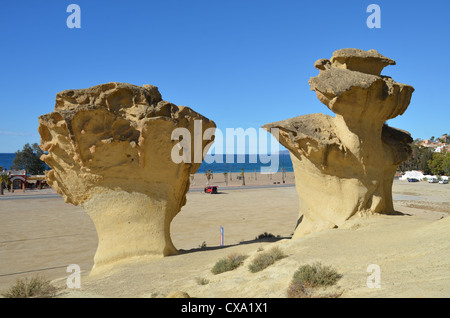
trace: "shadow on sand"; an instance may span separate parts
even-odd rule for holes
[[[242,241],[236,244],[226,245],[222,246],[218,246],[206,247],[205,241],[200,247],[194,248],[188,250],[180,249],[178,255],[206,251],[222,249],[245,244],[251,244],[267,242],[271,243],[286,239],[291,239],[293,235],[284,237],[276,236],[276,237],[269,233],[263,233],[254,239],[250,240]],[[413,214],[406,213],[398,211],[387,213],[379,213],[388,216],[413,216]],[[302,221],[302,215],[297,222],[297,226]],[[228,193],[219,192],[216,194],[226,194]]]
[[[180,249],[178,255],[199,252],[214,250],[223,249],[235,246],[237,246],[245,244],[266,243],[271,243],[279,241],[285,239],[289,239],[292,237],[282,237],[279,236],[275,237],[268,237],[256,238],[252,240],[242,241],[236,244],[233,244],[221,246],[214,246],[210,247],[204,246],[199,246],[198,248],[194,248],[187,250]]]

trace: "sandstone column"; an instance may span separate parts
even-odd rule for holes
[[[380,75],[383,68],[388,65],[395,65],[395,61],[385,57],[374,50],[344,49],[335,52],[330,60],[324,59],[316,61],[315,66],[320,71],[318,76],[310,79],[309,84],[316,93],[319,100],[335,113],[335,117],[322,114],[311,114],[264,125],[266,129],[279,128],[279,140],[290,152],[293,163],[297,190],[300,203],[300,217],[293,237],[299,237],[312,232],[340,226],[355,214],[394,213],[392,198],[392,183],[397,166],[411,154],[409,143],[413,141],[409,133],[387,126],[386,121],[404,113],[409,104],[414,88],[408,85],[397,83],[389,77]]]
[[[95,225],[99,239],[94,268],[119,260],[135,256],[151,256],[160,257],[177,253],[170,237],[170,223],[186,202],[186,194],[189,188],[189,176],[195,173],[203,160],[203,152],[212,142],[201,137],[207,128],[215,129],[215,123],[187,107],[178,106],[163,100],[156,86],[147,85],[140,87],[123,83],[108,83],[86,89],[68,90],[58,93],[54,112],[39,117],[41,141],[41,148],[49,153],[41,158],[53,169],[46,174],[47,182],[69,203],[83,206]],[[185,128],[192,136],[190,143],[194,146],[194,137],[200,132],[200,141],[195,144],[201,147],[201,159],[194,160],[195,149],[191,149],[191,162],[174,163],[171,154],[179,140],[172,140],[172,132],[177,128]]]

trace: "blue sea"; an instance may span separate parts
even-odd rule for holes
[[[241,172],[243,168],[244,172],[261,172],[261,168],[265,168],[273,172],[280,172],[283,167],[286,172],[293,172],[293,166],[289,153],[282,152],[278,154],[273,154],[266,157],[257,155],[220,155],[218,161],[216,157],[216,162],[208,163],[212,161],[213,156],[208,155],[202,163],[198,170],[198,173],[203,173],[209,170],[219,173],[228,172]]]
[[[208,170],[219,173],[228,172],[241,172],[243,168],[245,172],[255,172],[253,171],[261,172],[261,168],[265,167],[272,172],[280,172],[283,167],[288,172],[292,172],[293,168],[291,159],[289,153],[285,152],[281,152],[275,155],[274,154],[266,157],[258,155],[215,155],[217,156],[207,155],[207,156],[199,168],[197,173],[204,173]],[[15,157],[15,153],[0,153],[0,166],[4,169],[9,169],[13,163]]]
[[[12,166],[14,158],[15,158],[15,153],[0,153],[0,167],[7,170]]]

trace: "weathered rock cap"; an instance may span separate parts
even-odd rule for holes
[[[110,82],[83,89],[72,89],[62,91],[56,94],[56,98],[55,111],[62,110],[73,110],[80,107],[80,105],[93,105],[102,106],[108,108],[112,111],[116,111],[120,108],[129,108],[135,105],[145,105],[149,106],[162,101],[162,97],[157,87],[152,85],[144,84],[142,87],[126,83],[116,82]]]
[[[352,48],[347,48],[345,49],[341,49],[334,52],[330,60],[331,66],[338,68],[348,69],[354,71],[358,71],[364,73],[376,75],[380,75],[383,68],[389,65],[396,65],[395,61],[384,56],[375,50],[368,50],[368,51]],[[320,59],[315,63],[315,67],[320,70],[324,70],[327,59]]]
[[[311,90],[316,91],[318,99],[335,113],[346,117],[358,119],[362,116],[369,120],[377,119],[377,121],[382,122],[402,114],[409,105],[411,96],[414,90],[412,86],[395,82],[391,77],[379,75],[386,65],[395,65],[395,61],[380,54],[375,50],[366,51],[358,49],[342,49],[334,52],[331,60],[323,59],[317,60],[314,65],[320,71],[318,75],[310,79]]]
[[[40,157],[53,169],[47,173],[47,182],[70,203],[77,205],[87,201],[94,193],[92,188],[116,188],[117,179],[127,179],[133,182],[119,182],[122,189],[131,192],[152,193],[155,186],[149,186],[155,182],[170,183],[166,172],[173,174],[177,185],[184,186],[184,182],[178,174],[180,169],[186,172],[186,178],[190,178],[187,169],[192,173],[196,172],[202,162],[195,162],[194,151],[191,152],[191,162],[180,165],[172,161],[171,154],[175,141],[170,138],[175,128],[185,128],[194,136],[195,121],[200,121],[202,134],[207,129],[216,127],[214,122],[187,106],[179,106],[164,100],[156,86],[148,85],[138,86],[126,83],[112,82],[83,89],[64,90],[56,95],[55,111],[39,117],[39,125],[38,130],[41,136],[41,149],[49,153]],[[135,188],[139,179],[145,184]],[[207,146],[202,140],[201,149]]]

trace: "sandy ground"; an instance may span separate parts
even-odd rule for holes
[[[294,173],[292,172],[285,172],[284,176],[280,173],[268,174],[252,173],[254,172],[244,174],[244,181],[242,179],[241,173],[234,173],[234,171],[231,175],[224,176],[223,173],[213,173],[209,182],[210,185],[216,185],[220,187],[227,187],[242,186],[244,182],[247,185],[262,185],[295,184]],[[207,179],[204,174],[196,174],[192,179],[191,184],[191,188],[201,188],[206,185]]]
[[[144,258],[132,259],[89,276],[97,244],[95,228],[83,209],[63,202],[61,198],[40,198],[39,194],[53,194],[52,190],[7,193],[0,201],[0,293],[4,292],[19,278],[40,275],[53,280],[61,289],[57,297],[164,297],[174,291],[183,291],[194,297],[286,297],[286,291],[293,274],[299,266],[317,261],[334,267],[343,276],[331,290],[343,297],[450,297],[450,217],[450,185],[394,181],[393,190],[396,210],[402,213],[391,216],[381,215],[368,218],[355,218],[343,227],[314,234],[295,240],[290,239],[298,217],[298,199],[294,186],[282,186],[282,176],[246,176],[246,185],[271,184],[271,188],[242,189],[238,180],[229,181],[229,188],[225,188],[224,176],[218,173],[210,183],[219,186],[219,195],[210,195],[194,190],[203,187],[204,176],[196,175],[192,193],[188,192],[187,203],[172,222],[171,233],[174,244],[182,252],[178,255],[150,261]],[[251,273],[247,266],[261,249],[267,250],[278,245],[287,256],[270,267],[258,273]],[[218,260],[234,252],[248,255],[244,265],[231,272],[213,275],[210,270]],[[66,279],[71,273],[66,272],[68,264],[78,264],[82,272],[81,289],[66,289]],[[379,265],[380,288],[369,288],[366,281],[372,273],[367,271],[370,264]],[[256,236],[265,232],[279,236],[276,241],[268,242],[255,240]],[[219,226],[224,228],[226,246],[220,247]],[[286,184],[293,184],[293,174],[288,174],[285,179]],[[198,278],[209,280],[207,285],[198,285]],[[19,200],[5,199],[14,197],[27,197]]]

